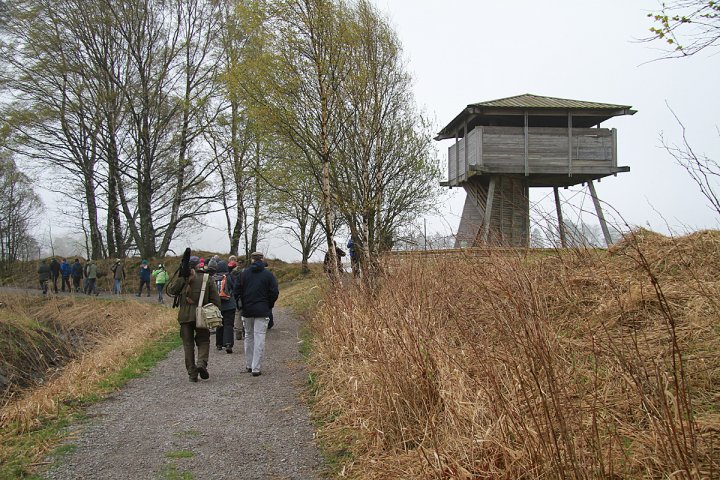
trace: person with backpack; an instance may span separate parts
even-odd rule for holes
[[[53,287],[54,293],[58,293],[57,281],[60,276],[60,264],[57,259],[53,257],[49,267],[51,271],[51,277],[53,281]]]
[[[236,289],[236,283],[233,277],[230,273],[228,263],[222,260],[217,263],[217,273],[213,276],[221,301],[220,311],[223,317],[223,325],[216,328],[216,347],[219,351],[225,348],[226,353],[230,354],[233,353],[234,341],[234,323],[237,306],[235,295],[239,293]],[[214,260],[210,260],[211,265]]]
[[[143,259],[138,274],[140,279],[140,283],[138,291],[136,295],[137,297],[141,297],[144,286],[147,286],[147,297],[151,297],[150,288],[151,273],[148,265],[148,261]]]
[[[183,343],[186,369],[188,373],[190,382],[198,382],[198,376],[203,379],[209,379],[208,364],[209,356],[210,334],[208,329],[196,328],[196,310],[199,304],[212,303],[219,307],[221,303],[215,284],[208,275],[205,281],[206,275],[197,270],[199,261],[198,256],[190,256],[187,276],[183,276],[182,268],[179,275],[168,286],[168,295],[179,296],[179,302],[178,321],[180,325],[180,333]],[[200,297],[204,289],[204,297],[201,302]],[[195,355],[195,348],[197,344],[197,361]]]
[[[158,301],[160,304],[164,304],[164,288],[169,279],[169,274],[165,269],[163,264],[159,264],[157,269],[152,272],[151,275],[155,279],[155,283],[158,295]]]
[[[265,338],[272,309],[279,295],[278,283],[273,273],[266,269],[266,265],[261,252],[252,252],[251,257],[252,264],[241,273],[241,281],[240,294],[242,301],[242,315],[244,327],[246,333],[244,342],[246,371],[251,372],[253,376],[261,376],[261,365],[264,354]]]
[[[72,266],[71,270],[71,274],[73,281],[73,288],[76,293],[80,292],[80,283],[83,277],[83,267],[80,263],[79,259],[76,258]]]
[[[122,284],[125,279],[125,272],[124,267],[121,260],[117,259],[115,263],[111,268],[113,275],[114,284],[113,289],[113,294],[121,295]]]
[[[70,264],[68,264],[66,258],[63,258],[60,266],[60,270],[62,278],[62,291],[65,292],[66,284],[68,292],[72,292],[70,284],[70,278],[72,271]]]

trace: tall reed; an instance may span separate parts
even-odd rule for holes
[[[720,232],[706,232],[674,240],[640,230],[630,235],[613,251],[574,250],[535,256],[523,252],[474,257],[413,257],[387,260],[384,276],[374,292],[354,284],[330,295],[314,320],[313,369],[318,372],[316,414],[324,421],[320,436],[330,445],[344,445],[348,454],[341,474],[353,478],[708,478],[720,475],[720,424],[717,403],[720,398],[720,313],[718,307],[720,252]]]

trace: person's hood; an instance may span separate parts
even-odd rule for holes
[[[265,263],[261,260],[257,260],[251,264],[250,268],[252,272],[259,272],[265,269]]]

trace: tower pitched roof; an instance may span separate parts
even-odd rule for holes
[[[510,117],[522,115],[526,112],[530,115],[556,118],[553,123],[559,122],[557,117],[569,115],[578,116],[577,126],[593,126],[615,116],[624,115],[632,115],[637,112],[630,107],[632,106],[541,96],[527,93],[519,95],[475,103],[467,105],[456,117],[439,132],[435,139],[440,140],[448,138],[454,138],[463,125],[467,122],[478,123],[478,118],[487,117]]]

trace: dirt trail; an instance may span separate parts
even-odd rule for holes
[[[242,341],[236,342],[233,355],[215,349],[215,336],[211,335],[210,378],[191,384],[184,369],[182,348],[175,350],[145,377],[131,381],[124,389],[89,409],[90,420],[72,431],[68,443],[76,447],[43,475],[49,479],[153,479],[176,478],[215,479],[324,479],[322,459],[315,444],[308,411],[300,396],[306,374],[298,349],[299,320],[285,310],[278,308],[275,312],[275,327],[269,331],[261,376],[253,377],[244,370]]]

